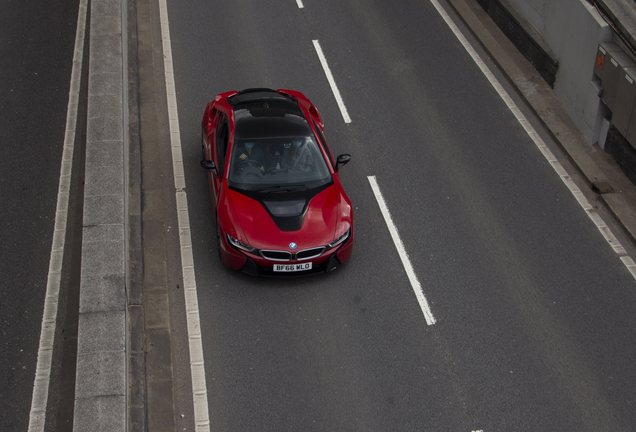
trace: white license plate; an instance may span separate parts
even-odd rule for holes
[[[312,262],[306,262],[308,263],[283,265],[275,264],[272,271],[276,272],[294,272],[310,270],[312,269]]]

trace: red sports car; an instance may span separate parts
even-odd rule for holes
[[[334,270],[351,257],[354,231],[352,205],[341,184],[338,172],[341,167],[350,161],[350,155],[343,154],[334,159],[324,137],[322,118],[313,104],[301,92],[258,88],[222,93],[206,106],[202,121],[202,167],[208,171],[209,184],[216,217],[218,251],[223,263],[233,269],[257,276],[295,276]]]

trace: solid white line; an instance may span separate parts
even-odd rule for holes
[[[301,0],[296,0],[298,7],[299,8],[301,9],[305,7],[304,6]]]
[[[200,322],[190,228],[185,179],[183,164],[173,66],[167,7],[166,0],[159,0],[161,26],[163,46],[164,64],[172,155],[180,242],[180,246],[188,336],[189,345],[190,363],[194,410],[195,432],[210,432],[210,427],[207,392],[200,326]]]
[[[351,120],[349,116],[345,105],[332,74],[322,50],[318,40],[313,40],[313,43],[331,88],[340,110],[345,123],[351,123]]]
[[[428,325],[434,325],[436,321],[431,311],[422,289],[420,282],[418,280],[398,231],[392,219],[388,208],[381,192],[375,176],[367,176],[368,180],[370,184],[394,243],[404,267],[419,304]]]
[[[636,280],[636,272],[632,258],[628,256],[626,251],[612,232],[569,175],[519,109],[474,49],[438,2],[437,0],[430,1],[474,61],[535,144],[556,172],[602,235],[617,254],[621,256],[621,260]]]
[[[46,290],[43,315],[29,421],[28,430],[34,432],[42,432],[45,426],[51,368],[62,268],[66,234],[73,154],[74,150],[83,55],[86,26],[87,0],[81,0],[79,6],[69,97],[67,108],[67,118],[58,189],[55,221]]]

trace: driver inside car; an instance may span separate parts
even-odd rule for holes
[[[248,161],[248,160],[256,162],[261,172],[264,172],[264,165],[265,159],[263,151],[253,142],[245,142],[239,150],[239,164],[244,161]]]

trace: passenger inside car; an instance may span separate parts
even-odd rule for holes
[[[312,170],[313,164],[313,155],[310,147],[315,144],[310,140],[293,140],[290,146],[285,148],[285,152],[283,156],[283,168],[288,170],[291,172],[308,172]]]

